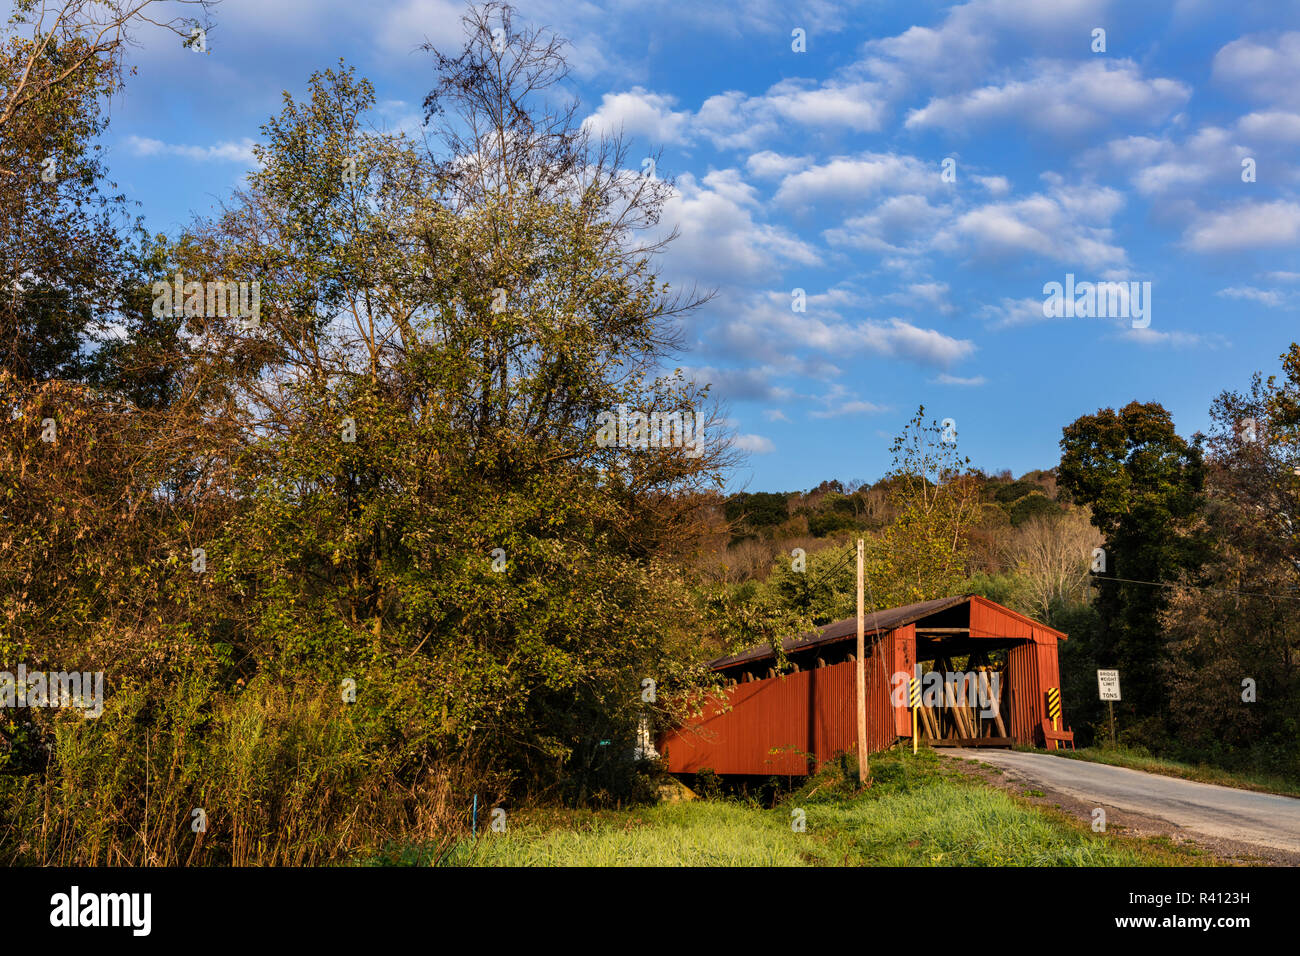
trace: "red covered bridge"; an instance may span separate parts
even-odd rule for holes
[[[868,742],[871,751],[884,749],[912,733],[912,716],[904,694],[894,694],[896,674],[938,673],[925,684],[936,689],[919,710],[920,737],[935,746],[1010,746],[1012,742],[1043,745],[1049,724],[1046,695],[1049,688],[1060,688],[1056,643],[1067,635],[977,595],[961,595],[884,610],[866,616],[866,670]],[[770,644],[710,663],[730,680],[724,697],[711,700],[700,717],[661,736],[658,748],[673,773],[693,773],[706,768],[720,774],[803,774],[844,752],[856,749],[856,618],[850,618],[782,643],[789,664],[779,676]],[[960,673],[990,706],[967,706],[954,678]]]

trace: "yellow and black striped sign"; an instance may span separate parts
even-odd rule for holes
[[[918,679],[914,677],[909,679],[909,706],[914,709],[920,706],[921,701],[920,688],[920,683]]]
[[[1054,722],[1060,718],[1061,712],[1059,688],[1051,687],[1046,690],[1047,698],[1048,712],[1050,719]]]

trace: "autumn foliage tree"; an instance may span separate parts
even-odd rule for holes
[[[494,4],[467,15],[465,48],[451,55],[431,50],[430,145],[376,127],[374,89],[345,66],[313,74],[303,100],[286,95],[257,148],[259,167],[219,214],[163,244],[142,241],[131,293],[116,302],[122,334],[85,382],[33,397],[30,380],[0,379],[22,415],[5,422],[0,449],[23,483],[5,485],[10,551],[0,575],[15,660],[39,646],[42,662],[107,670],[110,695],[103,718],[69,727],[53,716],[20,740],[22,772],[3,797],[12,829],[50,834],[15,851],[37,861],[315,862],[397,830],[445,840],[474,792],[489,800],[540,794],[581,803],[635,797],[646,780],[631,756],[641,728],[667,718],[702,680],[700,633],[731,610],[685,576],[730,456],[727,432],[705,390],[667,369],[678,343],[673,320],[702,299],[667,288],[656,263],[665,240],[654,227],[672,184],[630,168],[620,142],[593,140],[556,96],[565,70],[561,43]],[[690,418],[694,440],[598,443],[598,419],[621,406]],[[146,292],[179,272],[182,284],[258,282],[257,315],[222,314],[186,291],[181,310]],[[730,623],[739,640],[763,636],[777,619],[739,613]],[[218,806],[201,841],[183,823],[190,806]],[[151,840],[142,844],[143,781],[164,775],[151,796]],[[38,423],[51,414],[62,422],[59,445],[42,444]]]
[[[1117,412],[1108,408],[1080,418],[1063,429],[1060,485],[1079,503],[1091,506],[1093,523],[1104,536],[1106,572],[1096,576],[1101,627],[1095,654],[1100,666],[1118,666],[1127,683],[1122,709],[1127,715],[1158,716],[1166,712],[1170,692],[1161,679],[1169,652],[1158,618],[1168,596],[1160,584],[1171,582],[1201,559],[1199,539],[1189,532],[1201,506],[1204,471],[1200,438],[1189,442],[1179,436],[1167,411],[1156,403],[1132,402]]]
[[[1248,391],[1225,391],[1213,402],[1206,463],[1206,504],[1199,529],[1209,543],[1202,568],[1183,576],[1161,619],[1171,642],[1166,678],[1171,689],[1171,731],[1183,747],[1210,756],[1218,762],[1249,766],[1255,770],[1295,774],[1300,768],[1300,753],[1295,745],[1300,699],[1300,490],[1300,347],[1293,345],[1282,357],[1283,377],[1255,375]]]

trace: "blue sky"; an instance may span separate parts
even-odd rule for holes
[[[732,488],[794,491],[830,478],[876,480],[888,466],[890,440],[917,408],[956,421],[962,451],[980,468],[1020,472],[1057,463],[1061,428],[1080,415],[1135,399],[1164,403],[1185,435],[1206,426],[1209,403],[1221,389],[1246,387],[1253,370],[1271,371],[1300,329],[1300,4],[1271,2],[1104,2],[1100,0],[973,0],[969,3],[893,2],[519,2],[519,15],[571,40],[568,88],[595,130],[622,129],[640,156],[663,149],[658,174],[677,181],[665,220],[682,234],[662,264],[673,283],[716,289],[715,298],[683,323],[689,349],[678,361],[724,400],[749,462],[733,476]],[[300,96],[310,72],[345,60],[374,81],[388,125],[416,130],[432,71],[420,41],[456,48],[463,5],[446,0],[383,3],[223,0],[204,56],[160,32],[141,32],[126,90],[112,105],[109,168],[154,230],[173,232],[226,197],[252,166],[250,144],[287,90]],[[1043,317],[1043,285],[1075,280],[1151,282],[1151,325],[1137,329],[1126,319]],[[791,50],[794,29],[806,31],[806,52]],[[795,288],[806,293],[806,312],[791,309]],[[1254,160],[1255,182],[1243,182],[1243,159]],[[1105,52],[1092,51],[1096,29],[1105,29]],[[955,183],[941,176],[946,158],[955,160]]]

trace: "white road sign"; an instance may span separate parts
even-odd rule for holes
[[[1097,670],[1100,700],[1116,701],[1121,700],[1118,670]]]

